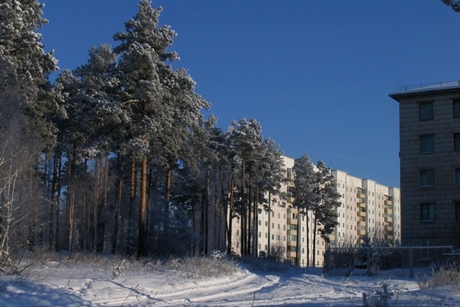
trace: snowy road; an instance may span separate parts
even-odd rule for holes
[[[100,268],[88,268],[81,266],[68,267],[55,264],[34,271],[25,278],[0,278],[0,306],[140,306],[289,306],[293,307],[308,306],[362,306],[362,292],[371,293],[381,289],[382,284],[386,283],[393,294],[391,306],[460,306],[460,297],[457,290],[450,287],[420,291],[416,279],[408,277],[407,271],[396,271],[373,277],[358,275],[349,277],[331,276],[323,277],[320,270],[278,272],[251,272],[245,269],[231,277],[192,279],[181,277],[177,272],[165,271],[148,272],[144,271],[130,271],[112,279],[112,270]]]

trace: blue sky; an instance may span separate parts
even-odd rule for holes
[[[460,15],[436,0],[337,1],[301,0],[221,0],[154,0],[151,6],[164,8],[159,23],[170,25],[178,34],[171,49],[178,52],[181,60],[174,67],[185,67],[197,84],[196,91],[212,104],[210,111],[218,117],[220,126],[225,128],[234,120],[255,118],[261,123],[264,137],[273,138],[285,155],[295,158],[307,153],[313,162],[323,160],[330,168],[343,170],[354,176],[372,179],[382,184],[399,187],[399,122],[398,103],[387,96],[402,86],[460,80]],[[45,0],[44,17],[50,21],[41,31],[46,50],[54,49],[61,69],[73,69],[87,62],[89,48],[104,43],[114,46],[113,35],[118,31],[124,31],[124,22],[135,16],[138,0]]]

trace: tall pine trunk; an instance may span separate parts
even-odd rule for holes
[[[144,158],[141,162],[141,169],[140,192],[140,200],[138,234],[138,256],[145,256],[147,253],[147,248],[146,244],[147,238],[147,158]]]
[[[230,194],[228,216],[226,214],[226,219],[228,219],[227,226],[228,224],[227,231],[227,255],[231,255],[232,253],[232,234],[233,222],[232,224],[233,219],[232,215],[233,213],[234,199],[234,178],[232,174],[230,185]]]
[[[316,216],[317,216],[315,213],[314,218],[313,241],[313,259],[312,257],[313,267],[317,266],[316,265],[316,245],[317,227],[317,220]]]
[[[124,169],[124,165],[123,158],[122,154],[118,154],[117,159],[117,168],[116,175],[117,173],[116,184],[116,190],[115,207],[114,218],[113,235],[112,252],[114,253],[118,252],[120,245],[119,231],[121,225],[124,225],[124,215],[121,215],[121,206],[123,191],[123,177],[122,179]]]
[[[306,243],[307,259],[307,263],[306,264],[308,268],[310,265],[310,240],[309,217],[309,211],[310,210],[306,209]]]
[[[271,226],[270,228],[271,222],[271,192],[269,192],[269,196],[268,213],[268,235],[267,256],[270,256],[271,254]]]
[[[297,266],[301,267],[301,213],[302,215],[300,206],[298,206],[297,219],[297,238],[296,257],[296,262]]]

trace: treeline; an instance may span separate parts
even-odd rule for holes
[[[114,48],[104,44],[90,49],[88,62],[73,70],[62,70],[54,82],[50,82],[49,75],[58,69],[53,54],[44,52],[40,35],[35,32],[47,22],[42,16],[42,5],[35,0],[0,1],[1,28],[0,38],[0,267],[10,260],[11,251],[18,248],[110,253],[121,253],[129,255],[192,255],[205,254],[214,249],[232,251],[232,218],[240,218],[240,254],[245,255],[256,252],[255,233],[260,206],[269,202],[271,196],[279,194],[281,184],[285,177],[280,149],[273,140],[263,137],[260,124],[254,120],[241,119],[230,124],[227,132],[218,127],[216,117],[203,118],[201,111],[210,107],[209,103],[195,92],[195,82],[184,69],[173,69],[172,64],[178,57],[177,53],[169,50],[176,34],[170,27],[158,25],[162,8],[153,9],[149,0],[140,0],[137,14],[125,24],[126,31],[113,36],[118,45]]]

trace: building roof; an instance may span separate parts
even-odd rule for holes
[[[429,84],[425,84],[399,87],[397,92],[389,94],[390,97],[399,102],[399,99],[403,97],[412,96],[415,94],[424,94],[441,91],[456,90],[460,90],[460,80],[449,82],[444,82]]]

